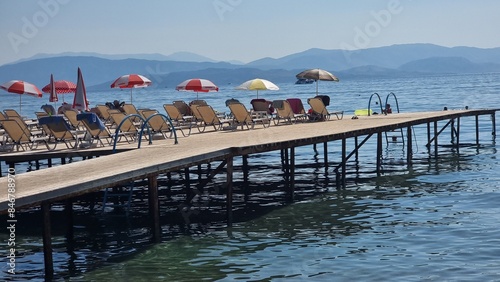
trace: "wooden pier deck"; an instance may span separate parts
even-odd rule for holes
[[[444,120],[449,120],[468,116],[495,115],[496,109],[484,109],[480,110],[458,110],[404,113],[385,115],[361,116],[356,120],[348,116],[341,120],[332,119],[324,122],[312,122],[275,126],[267,128],[257,125],[254,130],[214,131],[199,133],[194,128],[192,136],[179,138],[179,144],[173,144],[172,140],[155,140],[151,146],[144,141],[140,149],[131,149],[138,144],[131,144],[130,150],[106,156],[16,175],[16,209],[36,205],[44,201],[54,201],[72,197],[114,185],[118,183],[176,170],[230,157],[320,143],[360,136]],[[0,213],[6,213],[9,203],[6,189],[0,189]],[[8,178],[3,176],[0,180],[0,187],[7,187]],[[5,158],[13,159],[16,154],[6,154]],[[82,152],[94,149],[83,149]],[[69,153],[63,151],[54,153]]]

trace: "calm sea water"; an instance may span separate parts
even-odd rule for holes
[[[60,205],[53,208],[53,242],[56,279],[72,281],[423,281],[500,281],[500,235],[499,147],[491,135],[492,125],[489,117],[480,117],[480,146],[475,146],[475,127],[473,118],[461,119],[460,139],[465,145],[458,151],[451,146],[439,146],[439,159],[426,146],[426,127],[414,127],[414,161],[412,167],[405,164],[405,147],[400,143],[384,144],[383,167],[385,173],[378,178],[375,172],[375,139],[369,141],[361,148],[358,162],[350,162],[346,189],[337,191],[332,167],[325,176],[322,146],[315,152],[311,146],[296,148],[296,202],[287,204],[283,192],[283,179],[278,152],[250,156],[250,194],[245,202],[240,190],[244,186],[242,173],[237,169],[234,178],[236,188],[234,224],[230,229],[224,223],[224,193],[217,194],[225,180],[225,175],[218,176],[205,188],[209,191],[197,199],[191,210],[178,212],[182,198],[183,174],[160,177],[161,193],[162,242],[154,245],[149,241],[147,196],[142,183],[137,183],[130,214],[126,217],[122,211],[111,210],[101,213],[99,202],[92,211],[86,199],[75,205],[74,239],[68,243],[65,236],[65,219]],[[401,78],[363,79],[343,80],[339,83],[320,82],[319,91],[332,97],[330,109],[342,109],[351,114],[357,109],[367,107],[370,95],[377,91],[384,101],[389,91],[396,94],[401,112],[465,108],[500,108],[500,74],[474,74]],[[20,214],[16,237],[19,253],[15,277],[7,274],[7,265],[2,265],[1,280],[43,280],[43,258],[41,237],[40,214],[36,209]],[[133,95],[136,106],[162,110],[162,105],[178,99],[192,100],[197,94],[180,92],[170,89],[135,89]],[[204,99],[216,109],[225,111],[225,99],[235,98],[247,104],[257,93],[233,90],[234,85],[220,85],[221,92],[200,94],[200,99]],[[272,99],[295,97],[305,100],[314,95],[315,85],[296,85],[280,85],[280,91],[261,91],[258,96]],[[88,92],[91,104],[130,99],[130,91]],[[46,98],[23,97],[23,114],[32,117]],[[1,108],[19,108],[19,96],[1,91]],[[330,166],[336,165],[340,157],[340,143],[331,142],[328,149]],[[447,128],[440,139],[441,145],[449,145],[450,134]],[[192,170],[191,180],[196,184],[197,174]],[[0,239],[6,243],[7,235],[3,230]],[[241,165],[241,160],[235,159],[237,168]]]

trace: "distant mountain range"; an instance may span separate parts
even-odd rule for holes
[[[159,54],[108,55],[93,53],[40,54],[28,59],[0,66],[0,83],[10,80],[17,79],[28,81],[41,87],[48,84],[51,72],[57,81],[61,79],[75,81],[78,66],[82,69],[87,87],[91,90],[109,89],[111,82],[123,74],[136,73],[144,75],[153,81],[152,87],[173,87],[186,79],[196,77],[209,79],[219,85],[237,84],[256,77],[262,77],[277,83],[293,83],[298,72],[311,68],[321,68],[332,72],[342,80],[364,77],[423,75],[441,73],[467,73],[500,72],[500,48],[485,49],[472,47],[445,47],[429,44],[405,44],[351,51],[343,50],[334,50],[312,49],[279,58],[264,58],[245,64],[238,62],[219,62],[190,52],[181,52],[166,56]]]

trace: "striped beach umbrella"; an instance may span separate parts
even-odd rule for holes
[[[19,114],[21,114],[22,110],[22,95],[27,95],[39,98],[41,98],[43,94],[42,93],[38,87],[33,84],[26,82],[18,80],[11,80],[0,85],[0,88],[10,93],[20,94]]]
[[[118,78],[111,84],[111,88],[130,88],[131,90],[131,105],[132,103],[132,89],[135,88],[148,87],[153,82],[147,78],[141,75],[135,74],[127,74],[129,75],[124,75]]]
[[[194,79],[189,79],[184,81],[178,85],[176,86],[176,90],[181,91],[185,91],[196,92],[197,94],[197,100],[198,98],[198,92],[215,92],[219,90],[219,88],[211,81],[206,79],[192,78]]]

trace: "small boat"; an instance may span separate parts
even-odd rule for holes
[[[299,79],[294,83],[297,84],[311,84],[315,81],[312,79]]]

